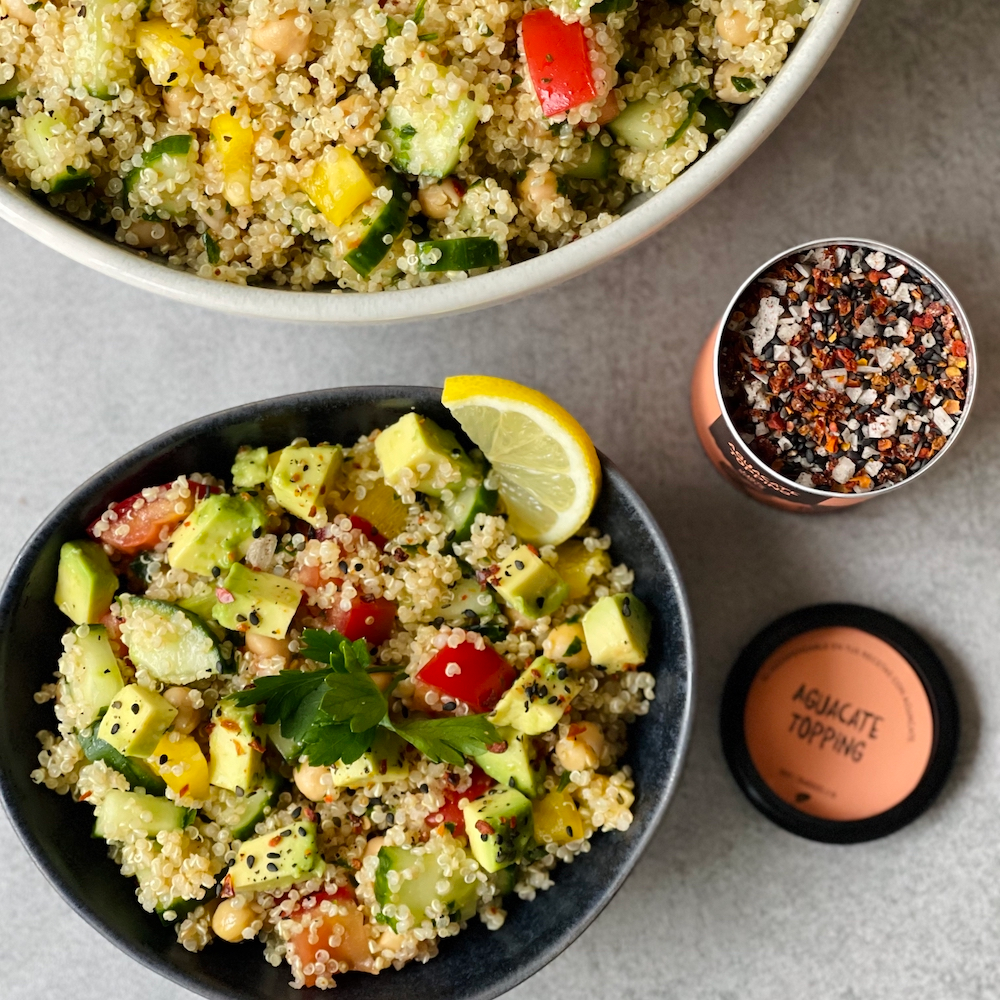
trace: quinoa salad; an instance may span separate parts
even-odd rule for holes
[[[611,224],[633,192],[660,191],[728,129],[737,107],[757,98],[780,69],[794,40],[819,8],[816,0],[524,0],[381,0],[143,0],[0,0],[0,165],[7,176],[57,209],[142,253],[212,279],[304,289],[375,291],[449,281],[528,259]]]
[[[70,620],[55,678],[35,698],[53,705],[57,731],[43,733],[35,781],[94,810],[95,829],[146,911],[155,912],[189,951],[257,940],[271,965],[289,964],[292,985],[331,988],[342,972],[378,972],[435,957],[440,943],[477,918],[493,931],[505,924],[505,899],[530,900],[553,883],[558,863],[588,852],[593,835],[630,827],[635,792],[629,767],[621,764],[629,724],[649,710],[655,678],[642,669],[657,624],[632,590],[633,573],[610,558],[611,539],[585,520],[559,543],[526,540],[512,532],[517,502],[502,468],[426,417],[410,413],[346,447],[297,439],[275,452],[253,441],[238,450],[228,480],[193,472],[110,505],[80,539],[62,545],[54,600]]]

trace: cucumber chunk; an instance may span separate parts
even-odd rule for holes
[[[427,911],[435,901],[439,900],[449,912],[465,920],[475,912],[477,882],[467,883],[461,873],[445,874],[439,860],[440,850],[443,845],[436,839],[416,848],[382,846],[378,855],[379,862],[374,883],[376,899],[381,908],[406,906],[416,927],[423,921]],[[382,912],[376,919],[396,930],[400,918]],[[395,871],[400,877],[398,888],[394,891],[389,887],[389,871]],[[443,892],[438,890],[441,882],[448,883]]]
[[[85,756],[91,762],[103,761],[106,765],[124,776],[132,789],[143,788],[150,796],[163,796],[166,791],[166,784],[149,766],[145,761],[139,758],[125,756],[97,735],[98,728],[96,724],[78,733],[78,741]]]
[[[70,23],[70,29],[78,34],[78,43],[71,56],[71,79],[74,86],[83,86],[91,96],[104,100],[112,100],[133,82],[135,63],[133,45],[134,28],[140,17],[139,5],[130,4],[128,0],[89,0],[77,10],[78,15]],[[133,12],[128,19],[122,16],[122,10],[130,5]]]
[[[254,835],[256,825],[267,816],[278,799],[283,783],[282,777],[272,772],[267,772],[259,788],[246,797],[244,811],[240,819],[233,825],[231,832],[233,839],[244,840]]]
[[[224,662],[215,636],[204,622],[194,613],[170,603],[132,595],[122,595],[119,599],[123,617],[122,636],[134,664],[165,684],[184,685],[216,675],[224,670]]]
[[[424,241],[417,244],[420,271],[429,272],[462,271],[495,266],[500,263],[499,246],[494,240],[486,237],[462,237],[453,239]]]
[[[628,146],[643,151],[651,151],[664,148],[668,138],[667,134],[662,128],[651,123],[648,116],[657,109],[652,103],[644,98],[627,105],[624,109],[608,126],[613,135]]]
[[[197,159],[197,150],[191,134],[179,134],[166,137],[154,143],[149,150],[143,153],[141,165],[133,168],[124,178],[124,189],[127,202],[134,206],[142,205],[152,215],[169,218],[184,213],[190,205],[182,189],[190,178]]]
[[[196,811],[178,806],[163,797],[111,789],[106,794],[103,800],[95,809],[95,834],[107,840],[125,841],[132,832],[141,832],[148,837],[155,837],[157,833],[164,831],[183,830],[193,819]]]
[[[390,185],[392,189],[392,195],[388,203],[383,204],[369,222],[358,246],[345,255],[345,259],[358,274],[365,278],[380,264],[407,223],[409,204],[408,189],[404,181],[397,174],[390,174]]]
[[[18,98],[25,94],[18,75],[16,71],[14,75],[10,80],[0,83],[0,107],[15,107]]]
[[[483,483],[480,482],[472,486],[468,486],[457,492],[451,497],[445,497],[445,510],[452,527],[451,543],[461,543],[469,540],[476,517],[479,513],[492,514],[496,509],[499,495],[497,491],[487,489]]]
[[[461,579],[449,591],[448,603],[439,609],[436,617],[441,616],[446,624],[453,626],[460,625],[464,627],[478,626],[482,619],[489,618],[497,613],[498,607],[490,589],[481,585],[475,577]]]
[[[42,185],[47,185],[48,194],[59,194],[88,188],[94,184],[94,179],[87,169],[79,165],[75,142],[69,134],[69,125],[64,115],[39,112],[23,119],[23,133],[38,164],[42,175]],[[33,182],[34,187],[42,186]]]
[[[564,171],[564,176],[577,179],[604,179],[608,176],[611,160],[611,152],[609,147],[603,145],[599,142],[590,142],[581,147],[581,160],[575,166]]]

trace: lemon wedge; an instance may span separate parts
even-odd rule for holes
[[[601,487],[601,467],[595,447],[584,429],[568,412],[544,394],[508,380],[487,376],[467,375],[447,378],[442,393],[442,402],[458,420],[466,434],[482,450],[498,479],[498,488],[506,507],[510,528],[523,540],[537,545],[558,544],[569,538],[587,522]]]

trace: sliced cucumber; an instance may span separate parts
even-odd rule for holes
[[[151,214],[168,217],[182,214],[188,207],[188,200],[182,189],[189,179],[198,156],[192,134],[178,134],[166,137],[154,143],[149,150],[143,153],[141,165],[132,169],[125,177],[124,184],[126,198],[131,205],[143,204]],[[139,193],[140,184],[149,194],[155,195],[156,205],[147,205]]]
[[[438,103],[445,92],[449,69],[425,60],[420,64],[397,71],[398,84],[396,94],[388,109],[379,138],[389,144],[393,151],[393,164],[398,170],[413,175],[427,175],[441,178],[451,173],[459,161],[462,148],[471,136],[479,119],[481,103],[466,96],[443,103]],[[437,78],[430,81],[426,79],[428,65],[437,69]]]
[[[88,188],[94,184],[94,178],[87,169],[79,167],[75,162],[78,156],[75,146],[68,135],[69,125],[64,116],[39,112],[24,119],[23,128],[25,138],[38,161],[45,181],[48,185],[48,193],[59,194]]]
[[[491,590],[481,585],[474,576],[462,579],[451,588],[449,603],[440,609],[439,614],[448,625],[478,626],[482,619],[491,617],[499,611]]]
[[[278,799],[284,780],[278,775],[269,771],[265,775],[259,788],[245,798],[245,810],[241,817],[233,826],[231,832],[232,838],[242,841],[254,836],[256,825],[266,817]]]
[[[579,179],[604,179],[608,176],[611,160],[611,153],[610,148],[595,141],[581,147],[581,161],[571,168],[564,171],[564,176]]]
[[[192,899],[177,897],[166,903],[157,902],[154,910],[162,925],[170,927],[181,921],[197,908],[214,898],[217,890],[213,888],[205,890],[202,898]],[[140,886],[152,881],[152,871],[141,867],[135,874]]]
[[[409,206],[408,187],[398,174],[390,173],[389,181],[392,191],[391,199],[379,209],[366,225],[366,229],[358,246],[345,255],[345,259],[358,274],[366,278],[381,263],[395,240],[403,230],[407,221]]]
[[[134,664],[165,684],[184,685],[211,677],[223,671],[224,661],[215,636],[202,619],[188,610],[167,602],[126,594],[119,597],[123,617],[122,636]]]
[[[143,788],[150,796],[163,796],[166,791],[166,784],[145,761],[139,758],[125,756],[97,735],[98,727],[96,723],[78,734],[78,741],[85,756],[91,762],[101,761],[124,776],[132,789]]]
[[[25,94],[18,75],[15,71],[14,77],[0,84],[0,107],[15,107],[18,98]]]
[[[475,485],[466,487],[454,494],[454,499],[445,504],[445,511],[453,530],[449,540],[454,544],[467,541],[471,536],[471,532],[477,515],[481,513],[491,514],[496,510],[499,496],[497,491],[487,489],[483,483],[479,482]]]
[[[651,124],[649,117],[657,108],[645,98],[627,105],[622,111],[608,126],[613,135],[628,146],[641,151],[652,151],[664,148],[668,138],[667,134],[661,127]]]
[[[281,735],[280,725],[276,724],[267,727],[267,739],[286,762],[294,766],[298,763],[302,753],[303,744],[299,741],[289,739]]]
[[[636,0],[599,0],[599,2],[593,5],[590,9],[590,13],[606,14],[624,11],[629,9],[635,4]]]
[[[89,725],[102,715],[124,684],[117,659],[112,649],[106,627],[89,625],[85,634],[80,635],[77,629],[70,629],[64,639],[65,651],[60,660],[60,669],[64,676],[67,689],[67,700],[79,709],[78,724]]]
[[[495,266],[500,262],[499,246],[494,240],[486,237],[462,237],[453,239],[425,241],[417,244],[417,251],[419,259],[419,270],[427,272],[464,271]]]
[[[148,837],[155,837],[159,832],[185,829],[197,811],[178,806],[163,797],[111,789],[106,794],[102,802],[95,809],[94,834],[108,840],[125,841],[133,832],[141,832]]]
[[[135,64],[133,56],[133,35],[135,24],[139,18],[139,6],[133,7],[134,13],[127,19],[122,17],[122,9],[127,5],[121,0],[90,0],[78,9],[78,17],[71,22],[78,33],[78,44],[71,57],[72,68],[71,77],[74,85],[84,87],[91,96],[104,100],[110,100],[118,96],[133,81]]]
[[[419,925],[433,902],[440,900],[449,912],[467,920],[475,911],[477,882],[467,883],[461,874],[444,875],[433,846],[430,842],[426,847],[419,849],[385,846],[380,849],[374,887],[377,901],[382,909],[388,905],[408,907],[415,925]],[[389,871],[400,873],[398,889],[392,890],[389,883]],[[376,919],[396,930],[397,918],[380,915]],[[445,890],[440,892],[440,883],[447,883]]]

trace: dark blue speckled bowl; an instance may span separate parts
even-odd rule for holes
[[[50,705],[36,705],[31,697],[54,670],[66,621],[52,601],[60,545],[76,536],[113,501],[184,472],[203,471],[227,476],[235,449],[244,443],[278,446],[297,436],[348,443],[414,408],[458,430],[440,401],[440,389],[416,387],[368,387],[324,390],[248,404],[195,420],[146,443],[87,481],[48,516],[17,558],[0,595],[0,790],[12,822],[27,850],[68,903],[99,932],[146,966],[202,996],[219,1000],[301,1000],[320,991],[290,989],[288,969],[268,966],[253,945],[212,947],[193,955],[175,943],[174,934],[137,906],[131,880],[121,878],[100,841],[91,838],[92,812],[29,781],[37,756],[36,731],[53,727]],[[486,1000],[514,987],[558,955],[588,926],[618,890],[654,832],[677,785],[692,719],[694,666],[691,628],[683,590],[668,545],[642,501],[611,463],[602,458],[605,480],[592,521],[614,537],[613,556],[635,569],[635,591],[650,608],[656,624],[647,668],[657,676],[657,696],[648,715],[633,726],[626,761],[633,768],[636,784],[635,822],[627,832],[596,835],[589,854],[557,869],[554,887],[531,903],[512,902],[503,930],[491,934],[477,920],[459,937],[443,942],[438,959],[375,977],[355,973],[340,978],[337,997],[373,1000]]]

